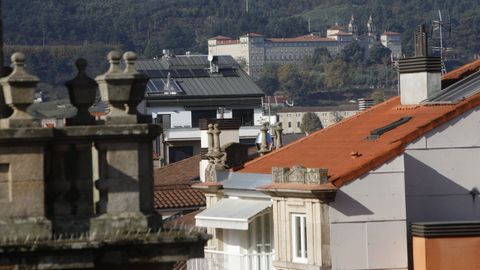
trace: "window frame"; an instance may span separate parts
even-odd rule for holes
[[[291,234],[292,262],[305,264],[308,263],[308,246],[306,214],[304,213],[291,213]],[[297,228],[300,229],[300,247],[298,247]],[[300,223],[297,227],[297,218],[299,218]],[[297,251],[300,251],[300,256],[297,256]]]

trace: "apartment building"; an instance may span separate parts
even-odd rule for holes
[[[312,33],[296,37],[282,38],[275,37],[271,38],[257,33],[248,33],[238,38],[234,38],[223,36],[217,36],[213,37],[208,40],[208,55],[230,55],[236,59],[244,70],[255,79],[260,78],[264,64],[300,64],[307,58],[312,56],[316,48],[321,47],[326,47],[331,55],[335,55],[341,51],[344,47],[354,41],[360,42],[363,46],[368,47],[378,41],[378,35],[371,15],[367,23],[367,33],[360,35],[357,23],[353,15],[347,27],[336,24],[336,25],[327,30],[326,38],[317,33]],[[396,52],[396,55],[401,55],[401,44],[393,42],[391,38],[397,39],[399,36],[388,36],[388,42],[385,46]]]
[[[156,140],[154,152],[164,164],[169,164],[200,153],[202,148],[200,142],[200,120],[222,118],[231,120],[240,126],[240,133],[239,142],[253,144],[261,124],[269,121],[262,114],[262,98],[265,94],[244,71],[240,68],[238,63],[230,56],[211,56],[210,58],[206,55],[172,55],[168,53],[161,58],[157,59],[139,60],[136,65],[139,71],[149,76],[144,104],[142,109],[144,114],[151,114],[154,122],[163,125],[163,134]]]

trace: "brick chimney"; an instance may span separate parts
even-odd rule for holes
[[[428,49],[428,39],[425,24],[421,24],[415,32],[414,40],[415,44],[415,57],[405,58],[399,60],[400,84],[401,105],[416,105],[441,90],[441,58],[437,57],[429,56]]]

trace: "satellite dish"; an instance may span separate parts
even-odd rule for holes
[[[213,60],[213,55],[210,55],[209,53],[208,57],[208,61],[212,62],[211,61]]]

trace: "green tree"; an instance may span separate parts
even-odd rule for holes
[[[277,78],[279,82],[279,86],[280,90],[284,91],[292,100],[298,101],[302,96],[301,94],[304,90],[304,82],[300,73],[296,66],[292,64],[287,64],[279,67],[277,71]]]
[[[315,113],[311,112],[308,112],[303,115],[302,120],[300,127],[302,131],[308,135],[310,133],[323,128],[323,126],[319,118]]]
[[[380,43],[376,43],[370,48],[369,55],[370,62],[377,64],[388,64],[390,61],[391,51],[390,49],[385,47],[381,44]]]
[[[348,83],[349,79],[349,70],[347,65],[344,61],[340,59],[337,59],[332,62],[326,65],[325,72],[325,85],[329,88],[339,88],[343,87]]]
[[[358,65],[363,65],[365,58],[365,51],[363,47],[356,41],[355,41],[344,47],[344,48],[341,52],[340,56],[344,61],[348,63],[352,63]]]
[[[257,85],[268,95],[272,95],[277,91],[279,90],[279,82],[277,78],[277,71],[279,67],[278,65],[272,64],[266,64],[263,68],[262,74],[260,78],[256,81]]]

